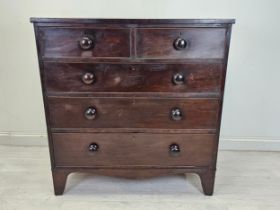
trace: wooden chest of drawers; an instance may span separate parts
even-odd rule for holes
[[[199,20],[175,20],[75,19],[55,19],[31,18],[35,29],[46,118],[55,195],[63,194],[67,177],[70,173],[79,171],[131,178],[138,178],[181,173],[195,173],[200,176],[204,193],[211,196],[213,192],[225,78],[231,31],[234,20],[215,20],[211,19]]]

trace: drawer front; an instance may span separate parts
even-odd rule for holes
[[[176,29],[137,29],[137,55],[142,58],[165,58],[192,59],[220,59],[224,57],[225,47],[226,28],[181,28]]]
[[[130,53],[130,34],[129,29],[113,29],[91,28],[42,28],[40,32],[40,39],[41,37],[40,47],[43,57],[53,58],[78,57],[84,58],[89,57],[129,57]]]
[[[212,148],[214,147],[216,139],[215,135],[210,135],[206,134],[202,135],[178,134],[174,135],[170,134],[142,134],[116,133],[110,134],[98,133],[94,134],[84,133],[69,133],[65,134],[61,133],[54,133],[52,136],[54,146],[55,166],[71,166],[76,167],[105,166],[128,165],[136,165],[183,166],[195,166],[207,166],[211,164],[213,154],[212,153]]]
[[[51,127],[56,128],[157,128],[180,129],[216,129],[219,106],[219,99],[156,99],[134,98],[86,98],[70,97],[72,98],[49,97],[48,99]]]
[[[149,64],[134,65],[118,64],[73,64],[75,63],[69,64],[47,62],[44,64],[45,74],[45,83],[47,91],[52,92],[182,92],[192,92],[219,93],[221,89],[222,64]]]

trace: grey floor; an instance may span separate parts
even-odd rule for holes
[[[84,210],[95,209],[101,210],[106,209],[117,209],[148,210],[153,209],[170,210],[180,209],[189,210],[237,210],[241,209],[248,210],[266,210],[275,209],[280,210],[280,153],[274,152],[252,152],[220,151],[218,161],[218,167],[214,195],[210,197],[202,195],[200,182],[197,176],[190,174],[186,176],[169,176],[144,180],[130,180],[97,176],[85,174],[74,174],[69,176],[65,194],[57,197],[53,195],[53,192],[49,160],[48,151],[47,147],[0,146],[0,210],[35,210],[46,209],[50,210],[61,209],[65,209]]]

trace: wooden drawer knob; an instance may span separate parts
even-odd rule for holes
[[[188,42],[184,39],[180,37],[179,37],[175,39],[173,44],[175,49],[178,50],[182,50],[186,49],[186,48],[188,44]]]
[[[99,145],[96,143],[91,143],[88,147],[89,151],[92,152],[97,152],[99,148]]]
[[[171,113],[171,117],[173,120],[178,121],[182,119],[182,113],[180,109],[178,108],[172,108]]]
[[[84,115],[86,119],[91,120],[92,120],[96,118],[97,112],[96,108],[92,107],[90,107],[85,111]]]
[[[90,50],[93,46],[94,44],[93,39],[87,36],[83,36],[79,41],[79,44],[82,50]]]
[[[173,156],[175,156],[179,154],[180,152],[180,148],[178,144],[174,143],[170,145],[169,148],[169,153]]]
[[[176,85],[180,85],[184,84],[184,79],[185,81],[184,75],[180,73],[177,73],[173,75],[172,82]]]
[[[81,79],[83,82],[83,83],[88,85],[94,83],[95,79],[95,75],[93,73],[87,72],[88,73],[84,73],[81,78]]]

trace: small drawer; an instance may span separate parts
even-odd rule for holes
[[[176,59],[220,59],[224,58],[225,51],[226,29],[224,28],[180,28],[176,29],[137,29],[137,53],[138,57],[143,58],[163,58]]]
[[[48,62],[44,64],[45,80],[45,84],[47,92],[69,92],[71,93],[82,92],[157,92],[190,93],[195,93],[204,92],[205,94],[210,93],[215,93],[220,94],[222,78],[222,64],[149,64],[130,65],[122,64],[69,64]]]
[[[213,150],[216,140],[216,135],[212,134],[192,135],[194,134],[151,134],[141,133],[137,134],[125,133],[112,133],[108,134],[102,133],[53,133],[52,137],[54,148],[54,157],[56,166],[82,167],[130,165],[133,166],[165,166],[209,166],[212,162]]]
[[[130,33],[129,29],[113,29],[91,28],[48,28],[41,28],[40,31],[41,41],[39,42],[41,51],[43,58],[56,58],[79,57],[83,58],[94,57],[130,57]]]
[[[163,98],[159,99],[153,98],[129,98],[123,97],[101,98],[95,97],[91,98],[83,97],[48,97],[49,110],[50,116],[50,124],[52,128],[140,128],[185,129],[215,129],[218,121],[219,99],[171,99]]]

